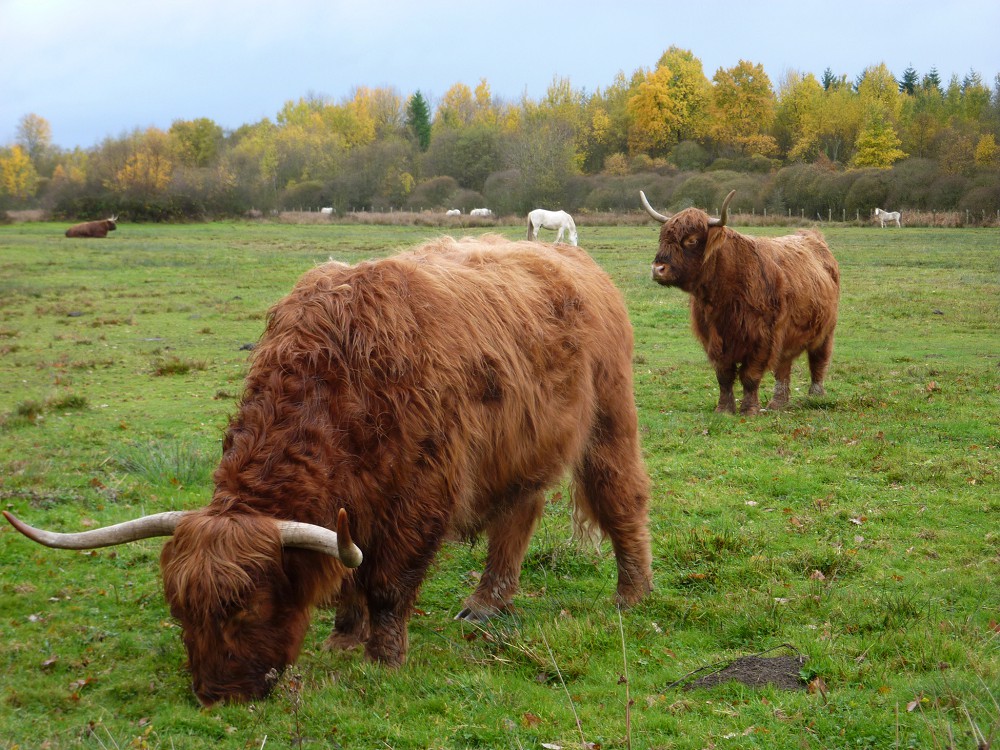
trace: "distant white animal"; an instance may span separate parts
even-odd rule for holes
[[[446,216],[457,216],[461,215],[461,210],[459,209],[451,209],[446,211]]]
[[[572,217],[564,211],[551,211],[539,208],[532,211],[528,214],[527,239],[537,240],[539,229],[541,228],[558,230],[555,242],[561,242],[565,233],[568,232],[569,245],[577,246],[578,236],[576,226]]]
[[[491,210],[488,208],[475,208],[470,211],[469,215],[475,217],[489,217],[493,215]]]
[[[333,207],[323,207],[320,209],[320,213],[324,215],[332,215],[333,211]]]
[[[901,217],[901,213],[897,211],[893,212],[889,212],[882,210],[879,208],[875,208],[874,213],[876,217],[880,220],[881,227],[884,228],[887,222],[892,222],[894,221],[897,227],[901,227],[900,219]]]

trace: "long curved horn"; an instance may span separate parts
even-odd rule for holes
[[[361,550],[353,543],[350,533],[346,510],[342,508],[338,512],[337,533],[318,525],[287,520],[277,521],[283,546],[301,548],[319,552],[336,557],[348,568],[355,568],[361,564],[363,557]]]
[[[651,207],[643,191],[640,190],[640,196],[642,205],[650,216],[661,224],[666,222],[669,220],[669,216],[661,214]]]
[[[3,511],[4,517],[20,532],[33,541],[52,548],[82,550],[119,545],[146,538],[172,535],[179,520],[186,513],[183,511],[171,511],[146,516],[111,526],[75,533],[59,533],[33,527],[21,521],[8,511]]]
[[[717,227],[721,227],[725,226],[728,218],[728,206],[736,191],[732,189],[724,200],[719,218],[709,220],[709,226]]]

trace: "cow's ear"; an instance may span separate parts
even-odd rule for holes
[[[707,234],[705,244],[705,249],[703,257],[703,262],[707,262],[722,245],[725,242],[727,230],[723,226],[715,227],[710,226],[707,230]]]

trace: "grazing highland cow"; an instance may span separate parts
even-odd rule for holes
[[[75,225],[66,230],[65,237],[100,238],[106,237],[109,231],[116,231],[117,216],[113,216],[108,219],[81,223]]]
[[[789,403],[791,363],[807,350],[812,381],[809,394],[822,395],[824,378],[831,358],[839,297],[839,266],[818,231],[801,231],[794,235],[771,238],[748,237],[726,227],[729,203],[735,191],[728,193],[719,219],[712,219],[704,212],[690,207],[669,218],[655,211],[640,190],[641,202],[648,213],[661,224],[659,249],[652,266],[652,279],[663,285],[678,287],[690,295],[692,326],[716,372],[720,390],[717,412],[735,412],[733,385],[738,376],[744,389],[740,413],[753,414],[760,410],[758,387],[765,372],[772,371],[777,382],[768,409],[781,409]]]
[[[201,510],[142,519],[111,541],[103,529],[62,536],[31,529],[7,516],[22,531],[43,544],[76,548],[172,533],[160,556],[165,591],[172,613],[181,623],[196,695],[204,703],[255,698],[268,693],[277,673],[298,656],[313,605],[333,598],[337,609],[330,647],[349,648],[363,643],[368,657],[391,666],[403,664],[407,650],[407,622],[424,575],[445,538],[489,537],[485,572],[457,618],[478,621],[508,608],[518,584],[521,562],[544,505],[544,491],[569,469],[573,473],[575,510],[597,524],[612,542],[618,565],[617,601],[624,606],[638,602],[651,588],[651,557],[647,521],[649,485],[641,460],[632,387],[632,331],[621,296],[608,277],[582,250],[488,237],[475,240],[440,239],[403,254],[354,266],[330,262],[306,273],[289,295],[271,308],[265,333],[255,348],[242,402],[225,435],[211,503]],[[289,531],[278,528],[283,521],[301,522]]]

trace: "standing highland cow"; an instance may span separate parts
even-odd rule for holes
[[[730,192],[724,201],[720,218],[714,220],[701,210],[688,208],[669,218],[655,211],[640,190],[641,204],[661,225],[659,248],[652,266],[652,279],[662,285],[678,287],[690,295],[692,326],[716,372],[720,393],[716,412],[735,412],[733,387],[737,376],[743,387],[742,414],[756,414],[760,409],[758,390],[764,372],[773,371],[777,383],[767,409],[782,409],[789,402],[791,364],[803,351],[807,351],[812,381],[809,394],[824,395],[823,381],[831,358],[838,309],[840,276],[837,263],[819,232],[801,231],[794,235],[771,238],[748,237],[726,227],[728,205],[735,192]]]
[[[337,609],[330,647],[348,648],[363,643],[368,657],[391,666],[403,664],[407,650],[407,624],[422,580],[444,539],[488,536],[485,573],[457,617],[477,621],[507,609],[518,586],[522,559],[545,502],[543,491],[571,470],[576,509],[611,538],[618,566],[617,602],[629,606],[652,589],[648,512],[649,482],[642,464],[632,386],[632,331],[621,295],[604,272],[580,249],[490,238],[459,241],[444,238],[394,257],[349,266],[331,261],[306,273],[288,296],[272,307],[263,337],[255,348],[242,402],[225,435],[211,503],[200,510],[141,518],[109,538],[107,529],[62,536],[32,529],[5,513],[18,528],[40,543],[62,547],[100,546],[146,536],[172,534],[160,557],[166,598],[183,631],[195,693],[203,703],[257,698],[269,692],[277,673],[298,657],[313,605],[334,597]],[[299,521],[293,530],[279,528],[280,521]]]

